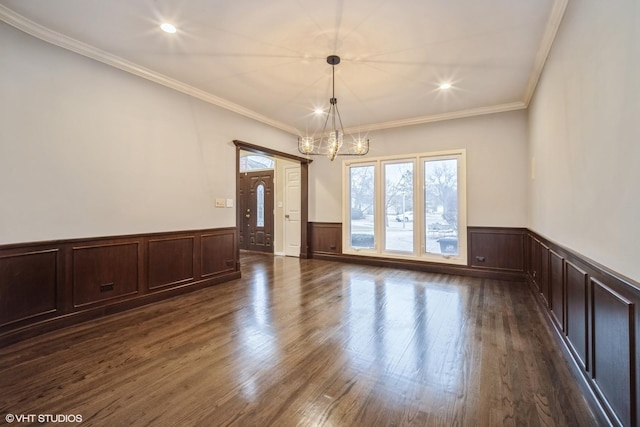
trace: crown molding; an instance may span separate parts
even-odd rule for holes
[[[523,103],[528,107],[536,88],[557,33],[567,6],[569,0],[556,0],[548,20],[534,63],[533,69],[525,91]]]
[[[496,106],[481,107],[473,109],[462,110],[432,115],[386,122],[349,128],[345,129],[345,133],[353,134],[387,129],[435,122],[463,118],[498,113],[524,109],[528,107],[522,102],[517,100],[517,102],[495,105]]]
[[[255,120],[292,134],[299,134],[296,128],[272,119],[234,103],[201,90],[112,54],[59,33],[36,23],[20,15],[3,5],[0,5],[0,20],[24,32],[44,41],[127,72],[178,91],[206,102]]]
[[[300,131],[294,127],[270,118],[242,106],[149,69],[47,28],[30,20],[0,4],[0,20],[24,32],[44,41],[135,75],[178,91],[206,102],[295,135],[301,135]],[[346,133],[367,132],[414,125],[517,110],[527,108],[535,90],[564,14],[568,0],[556,0],[550,16],[534,62],[533,69],[522,101],[419,117],[378,123],[345,129]]]

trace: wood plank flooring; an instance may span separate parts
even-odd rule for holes
[[[255,254],[242,255],[242,279],[34,338],[0,350],[0,423],[6,414],[80,414],[86,426],[230,426],[590,426],[596,424],[545,325],[532,295],[526,284]]]

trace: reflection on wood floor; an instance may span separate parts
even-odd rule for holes
[[[242,254],[242,279],[37,337],[0,350],[0,414],[81,414],[85,425],[304,426],[499,425],[595,425],[589,411],[559,352],[555,348],[529,289],[523,284],[256,254]]]

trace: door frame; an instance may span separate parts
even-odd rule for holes
[[[300,221],[301,225],[300,246],[300,258],[304,259],[308,259],[308,235],[307,231],[308,227],[308,168],[312,160],[302,157],[278,151],[239,140],[232,140],[236,148],[236,222],[235,245],[237,253],[238,271],[240,270],[239,261],[239,233],[238,224],[240,224],[240,211],[238,207],[239,194],[240,154],[241,150],[254,153],[291,160],[295,162],[299,162],[301,167],[301,216]]]

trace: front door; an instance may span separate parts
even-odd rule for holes
[[[273,253],[273,237],[274,221],[273,206],[274,202],[273,181],[274,174],[272,170],[267,171],[245,172],[240,173],[240,201],[239,206],[240,212],[239,243],[240,249]]]

